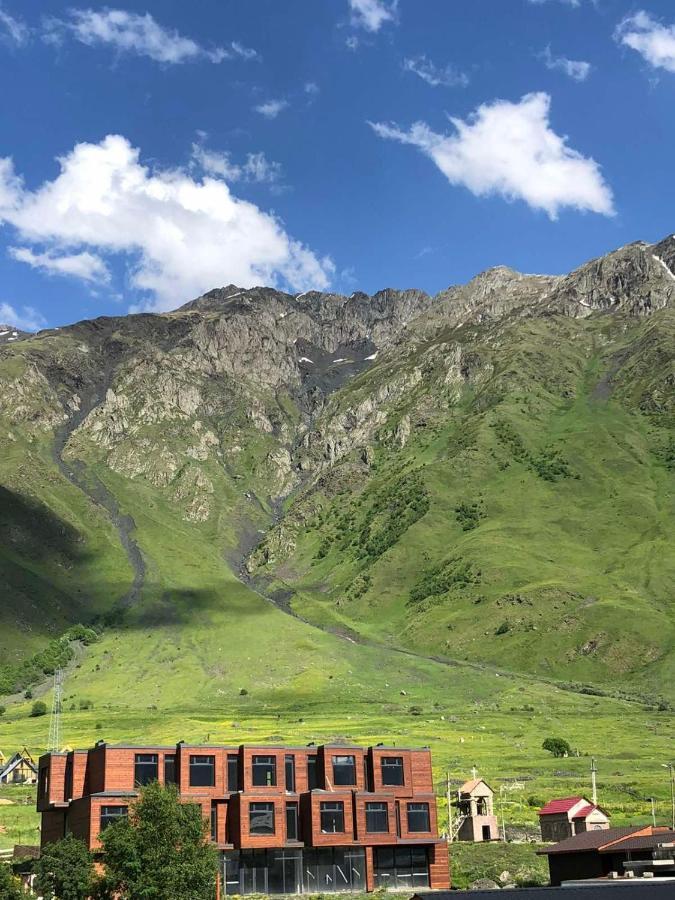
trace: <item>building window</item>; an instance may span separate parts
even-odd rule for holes
[[[49,778],[49,770],[48,766],[44,766],[44,767],[40,769],[39,780],[39,794],[42,798],[46,797],[48,792]]]
[[[272,756],[253,756],[252,762],[253,782],[253,786],[276,786],[276,757]]]
[[[135,754],[135,786],[142,786],[158,780],[158,754]]]
[[[344,833],[345,829],[344,820],[344,802],[320,802],[320,811],[321,833]]]
[[[211,807],[210,824],[210,833],[211,839],[214,843],[217,842],[217,825],[218,821],[217,810],[217,806],[213,803]]]
[[[311,790],[319,788],[319,782],[318,759],[316,755],[312,755],[307,757],[307,765],[308,787]]]
[[[239,759],[237,754],[228,754],[227,759],[227,790],[230,792],[237,792],[239,789]]]
[[[100,831],[103,832],[107,827],[115,822],[127,817],[128,813],[128,806],[102,806],[100,812]]]
[[[295,841],[299,840],[298,815],[298,803],[288,803],[286,806],[286,836],[288,841]]]
[[[164,758],[164,781],[165,785],[176,784],[176,770],[175,755],[171,754],[167,754]]]
[[[388,820],[388,807],[386,803],[366,803],[365,809],[366,813],[366,831],[370,833],[388,833],[389,829]]]
[[[285,781],[286,791],[291,792],[295,792],[296,788],[295,769],[295,759],[294,755],[285,755]]]
[[[338,756],[333,756],[333,784],[339,786],[352,785],[356,785],[356,770],[355,757],[352,755],[340,755]]]
[[[399,786],[404,785],[403,757],[382,757],[381,764],[382,784],[386,786]]]
[[[251,803],[249,806],[249,833],[252,835],[271,835],[275,833],[274,803]]]
[[[408,803],[407,808],[408,832],[430,832],[430,826],[429,803]]]
[[[412,888],[429,887],[429,871],[427,851],[426,847],[413,847],[398,846],[394,847],[374,847],[374,879],[376,889],[391,889],[408,891]]]
[[[211,755],[191,755],[189,762],[189,785],[192,787],[211,787],[215,785],[215,756]]]

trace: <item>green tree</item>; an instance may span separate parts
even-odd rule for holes
[[[542,748],[552,753],[554,757],[560,758],[571,755],[571,748],[569,743],[565,739],[561,738],[550,737],[543,740]]]
[[[215,886],[218,864],[216,851],[207,838],[209,826],[203,816],[201,806],[194,804],[181,804],[176,786],[152,783],[141,790],[140,796],[130,809],[128,818],[110,825],[101,836],[104,853],[105,881],[104,895],[122,900],[210,900],[215,896]]]
[[[36,890],[39,895],[54,900],[86,900],[90,895],[94,886],[94,865],[92,855],[83,841],[69,835],[60,841],[44,846],[36,870]]]
[[[11,868],[0,861],[0,897],[3,900],[25,900],[26,896],[21,889],[19,881],[12,874]]]
[[[30,715],[32,717],[37,717],[45,715],[47,713],[47,709],[46,704],[42,701],[35,701],[33,704]]]

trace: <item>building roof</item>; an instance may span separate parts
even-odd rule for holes
[[[629,836],[643,831],[650,826],[625,826],[606,829],[586,831],[564,840],[549,847],[543,848],[537,851],[540,855],[547,855],[580,852],[599,850],[614,844]]]
[[[459,789],[459,793],[469,794],[473,792],[480,784],[484,784],[492,793],[492,790],[486,782],[481,778],[477,778],[465,782]]]
[[[656,830],[652,834],[644,835],[629,836],[623,839],[616,845],[606,848],[601,848],[599,852],[603,853],[614,852],[615,850],[626,851],[647,850],[654,849],[661,844],[667,844],[675,840],[675,832],[668,829],[660,830]]]
[[[672,900],[673,884],[639,878],[641,879],[613,881],[590,879],[582,884],[578,883],[556,887],[524,888],[470,891],[471,900],[537,900]],[[413,894],[411,900],[456,900],[459,892],[454,891],[420,891]]]
[[[0,778],[9,773],[20,764],[26,764],[36,775],[38,770],[34,762],[30,756],[20,752],[16,752],[4,766],[5,767],[0,768]]]
[[[590,802],[581,796],[574,796],[572,797],[560,798],[552,800],[545,804],[538,812],[538,816],[554,814],[567,813],[575,806],[584,800],[588,806]]]

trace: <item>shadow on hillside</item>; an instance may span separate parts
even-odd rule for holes
[[[0,485],[0,544],[2,548],[25,558],[30,563],[51,563],[68,567],[88,557],[83,538],[76,528],[62,519],[41,502]]]

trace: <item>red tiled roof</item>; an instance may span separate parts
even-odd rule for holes
[[[574,820],[584,818],[592,812],[598,808],[592,804],[588,804],[581,808],[578,812],[573,815]]]
[[[580,802],[585,800],[585,798],[580,796],[573,796],[575,797],[570,797],[551,800],[540,809],[538,814],[539,816],[543,815],[556,814],[568,812],[576,805]]]

